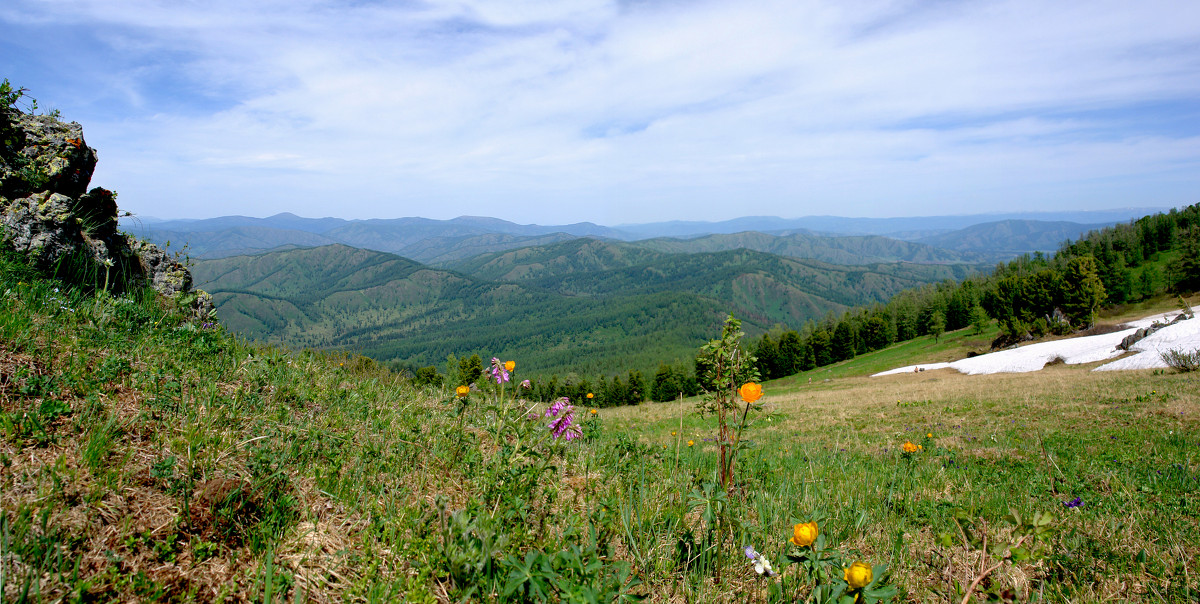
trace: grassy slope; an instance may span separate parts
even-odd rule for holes
[[[488,393],[472,394],[463,414],[446,392],[418,391],[366,360],[256,347],[184,319],[152,297],[123,301],[77,294],[0,264],[0,561],[4,566],[3,601],[51,601],[79,596],[96,601],[334,600],[423,601],[492,600],[522,577],[532,576],[553,593],[589,589],[608,601],[622,584],[656,602],[764,599],[766,585],[745,562],[740,546],[752,543],[780,566],[793,520],[816,516],[829,545],[846,558],[889,564],[907,602],[928,602],[970,581],[980,556],[962,545],[939,545],[939,534],[955,531],[951,512],[961,507],[999,532],[1008,509],[1056,514],[1046,559],[1005,564],[992,576],[997,587],[1048,601],[1194,602],[1200,586],[1199,398],[1194,376],[1148,372],[1097,374],[1062,365],[1034,375],[963,376],[944,371],[879,379],[861,377],[888,356],[901,364],[930,360],[916,342],[861,357],[830,371],[831,381],[767,383],[767,410],[744,434],[751,447],[739,456],[737,487],[727,502],[729,538],[704,549],[706,527],[696,498],[714,471],[713,420],[694,415],[690,404],[653,404],[600,412],[582,439],[566,445],[546,440],[543,420],[528,421],[521,406],[490,406]],[[806,596],[808,588],[790,567],[779,582],[792,600]],[[925,448],[909,460],[896,450],[907,439]],[[1067,512],[1060,502],[1074,497],[1085,505]]]

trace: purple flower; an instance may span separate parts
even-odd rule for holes
[[[744,553],[746,557],[752,560],[756,558],[759,555],[751,545],[744,546]]]
[[[491,362],[491,372],[493,379],[495,379],[498,385],[509,381],[510,377],[508,372],[505,368],[503,363],[499,359],[494,357]]]
[[[1082,506],[1083,502],[1079,496],[1069,501],[1063,501],[1062,504],[1068,509],[1072,508],[1076,508]]]
[[[574,406],[570,405],[568,397],[561,397],[552,403],[545,413],[545,417],[556,417],[548,426],[555,439],[562,438],[569,441],[582,435],[580,427],[574,424]]]
[[[545,417],[555,417],[566,408],[570,406],[568,397],[561,397],[552,403],[545,413]]]
[[[553,437],[556,439],[562,437],[569,441],[582,435],[579,426],[573,424],[573,407],[567,410],[562,416],[557,418],[550,423],[549,428]]]

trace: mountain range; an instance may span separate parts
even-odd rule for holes
[[[966,217],[938,217],[927,219],[805,219],[808,226],[862,231],[897,228],[925,234],[913,241],[873,234],[835,235],[799,227],[801,219],[749,218],[723,223],[665,223],[614,228],[587,223],[564,225],[521,225],[493,218],[362,220],[314,219],[282,214],[266,218],[230,217],[189,221],[148,221],[134,225],[153,241],[186,245],[198,286],[212,293],[224,325],[249,337],[290,346],[349,350],[409,368],[441,363],[448,355],[479,354],[521,359],[524,370],[537,374],[617,372],[632,369],[651,371],[661,361],[686,361],[732,311],[753,335],[780,324],[793,328],[860,306],[884,302],[902,290],[965,276],[1027,251],[1055,251],[1064,240],[1076,238],[1101,224],[1012,218],[969,224],[955,231],[938,230],[971,221]],[[699,233],[703,224],[711,231],[756,226],[764,230]]]
[[[494,218],[463,217],[447,220],[417,218],[350,220],[335,218],[304,218],[286,213],[264,218],[234,216],[197,220],[124,219],[120,225],[127,231],[161,245],[171,244],[192,258],[217,258],[291,246],[310,247],[337,243],[396,254],[435,266],[449,266],[472,256],[584,237],[639,243],[659,251],[688,252],[744,248],[844,264],[895,261],[972,263],[1001,261],[1022,253],[1054,250],[1064,240],[1113,223],[1121,218],[1141,216],[1136,210],[1119,211],[1013,215],[1005,217],[989,215],[875,219],[865,218],[809,217],[797,219],[751,217],[715,223],[675,222],[609,227],[584,222],[566,225],[522,225]],[[1089,222],[1036,220],[1029,216],[1087,218]],[[901,246],[898,241],[941,248]]]

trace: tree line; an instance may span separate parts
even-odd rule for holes
[[[820,321],[808,321],[798,330],[779,325],[765,332],[748,345],[762,379],[780,378],[853,358],[858,355],[924,336],[932,336],[936,341],[943,333],[972,326],[981,333],[993,319],[999,324],[1001,335],[993,345],[999,346],[1052,333],[1064,334],[1091,327],[1099,308],[1139,300],[1170,291],[1184,292],[1200,290],[1200,203],[1090,232],[1076,241],[1066,241],[1055,254],[1030,253],[997,265],[989,275],[972,275],[960,281],[949,280],[904,291],[884,303],[850,309],[838,316],[830,312]],[[699,353],[690,363],[662,363],[649,381],[637,370],[623,375],[598,375],[593,380],[572,375],[532,381],[528,399],[547,401],[563,396],[597,407],[637,404],[645,400],[665,401],[711,389],[705,382],[707,360]],[[482,374],[482,361],[476,356],[459,360],[452,357],[451,381],[467,384]],[[416,370],[417,382],[441,383],[442,377],[433,366]]]

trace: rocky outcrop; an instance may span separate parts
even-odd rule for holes
[[[7,108],[10,143],[0,162],[0,196],[12,199],[43,191],[62,194],[76,199],[85,193],[97,162],[96,152],[84,143],[82,126],[76,122],[65,123],[49,116],[26,115],[13,108]]]
[[[213,308],[211,297],[202,291],[191,291],[192,277],[187,267],[153,244],[126,236],[118,231],[116,195],[106,188],[87,189],[97,162],[96,151],[85,144],[81,125],[42,115],[27,115],[13,107],[0,106],[0,243],[25,255],[33,266],[45,273],[88,287],[101,288],[117,293],[146,283],[164,295],[186,300],[198,315],[209,317]]]
[[[1164,327],[1189,319],[1191,315],[1188,311],[1176,316],[1173,320],[1168,323],[1161,323],[1155,320],[1150,326],[1137,329],[1134,333],[1127,336],[1117,345],[1117,349],[1128,351],[1133,345]]]

